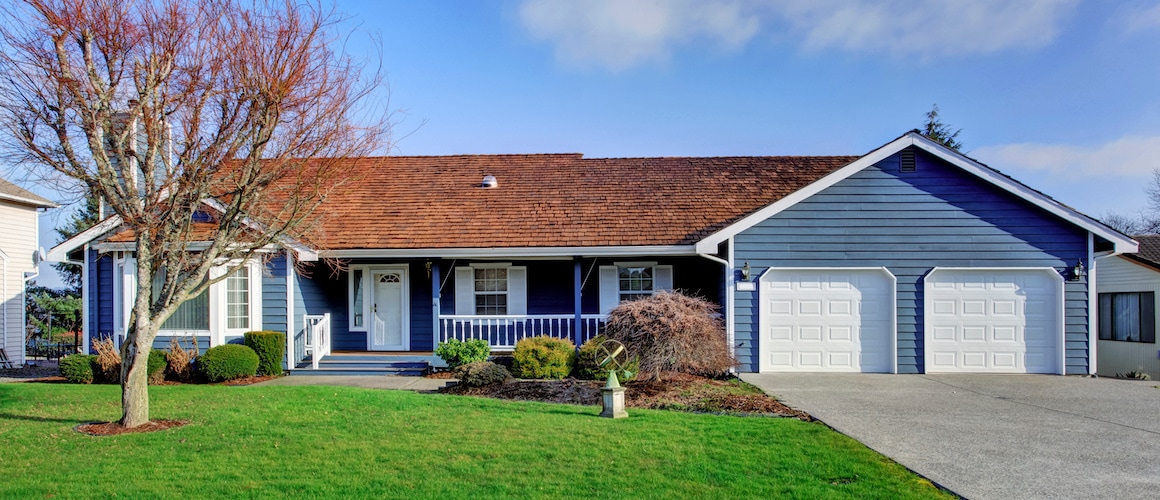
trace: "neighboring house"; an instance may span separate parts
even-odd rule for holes
[[[579,344],[597,333],[606,314],[620,301],[666,289],[682,289],[721,304],[728,335],[743,372],[787,371],[1093,373],[1095,295],[1087,271],[1096,256],[1136,251],[1134,240],[1000,173],[911,132],[861,157],[582,158],[579,154],[352,158],[348,167],[360,181],[330,195],[321,208],[324,223],[304,242],[279,250],[219,284],[168,322],[163,336],[196,336],[203,346],[235,341],[243,331],[261,328],[290,332],[288,346],[294,365],[305,359],[306,351],[399,351],[428,356],[438,343],[449,338],[486,337],[496,350],[510,349],[520,337],[543,334],[569,337]],[[87,338],[122,334],[127,300],[134,287],[132,247],[112,219],[52,249],[50,258],[84,261]],[[341,271],[316,263],[305,275],[286,271],[320,257],[342,260]]]
[[[1097,354],[1097,373],[1102,376],[1126,375],[1131,372],[1148,374],[1152,379],[1160,379],[1160,346],[1156,341],[1157,310],[1156,297],[1160,290],[1160,235],[1143,235],[1134,237],[1139,243],[1139,252],[1098,259],[1097,283],[1099,320]]]
[[[22,366],[25,361],[25,286],[28,279],[36,275],[38,261],[38,209],[54,208],[56,204],[0,178],[0,298],[3,302],[0,308],[0,344],[13,366]]]

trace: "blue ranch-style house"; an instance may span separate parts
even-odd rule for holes
[[[201,348],[237,341],[245,330],[288,331],[288,366],[312,370],[332,359],[356,359],[366,353],[394,353],[436,363],[432,350],[444,339],[486,338],[495,351],[510,350],[520,338],[539,335],[567,337],[579,344],[599,333],[605,315],[621,301],[675,288],[719,303],[741,372],[873,372],[896,373],[970,372],[1095,374],[1098,310],[1094,286],[1097,257],[1137,251],[1136,241],[998,172],[913,131],[863,156],[588,159],[576,154],[356,158],[348,161],[355,180],[326,198],[311,243],[275,248],[191,301],[167,322],[155,347],[166,347],[173,338],[196,339]],[[135,284],[132,248],[113,217],[50,250],[50,259],[81,262],[84,270],[85,340],[121,336]]]

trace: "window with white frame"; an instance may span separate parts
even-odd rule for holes
[[[208,291],[204,291],[200,294],[182,303],[178,308],[162,325],[160,331],[202,331],[209,330],[209,304]],[[152,299],[157,300],[161,293],[161,288],[164,284],[165,274],[161,272],[154,275],[152,289]],[[129,301],[133,300],[130,296]]]
[[[474,273],[474,314],[481,315],[508,315],[508,270],[504,268],[475,268]]]
[[[654,266],[618,266],[618,291],[621,301],[634,299],[654,294]]]
[[[226,320],[228,329],[250,329],[250,283],[249,268],[241,267],[228,275],[225,280],[226,286]]]

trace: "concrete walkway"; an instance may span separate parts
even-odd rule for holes
[[[286,376],[259,383],[253,386],[292,386],[315,385],[348,386],[375,389],[386,389],[424,391],[434,391],[444,386],[451,380],[445,379],[432,379],[420,377],[379,375],[375,376],[336,376],[314,375],[300,375],[296,376]]]
[[[787,405],[807,412],[841,432],[959,494],[971,499],[1052,498],[1160,498],[1160,391],[1157,380],[1152,382],[1041,375],[888,375],[866,374],[744,374],[741,378],[782,399]]]

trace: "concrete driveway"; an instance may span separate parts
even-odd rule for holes
[[[800,409],[954,492],[971,499],[1056,498],[1160,498],[1160,396],[1159,381],[1135,381],[1042,375],[894,375],[862,374],[743,374],[741,378],[776,396],[789,406]]]

